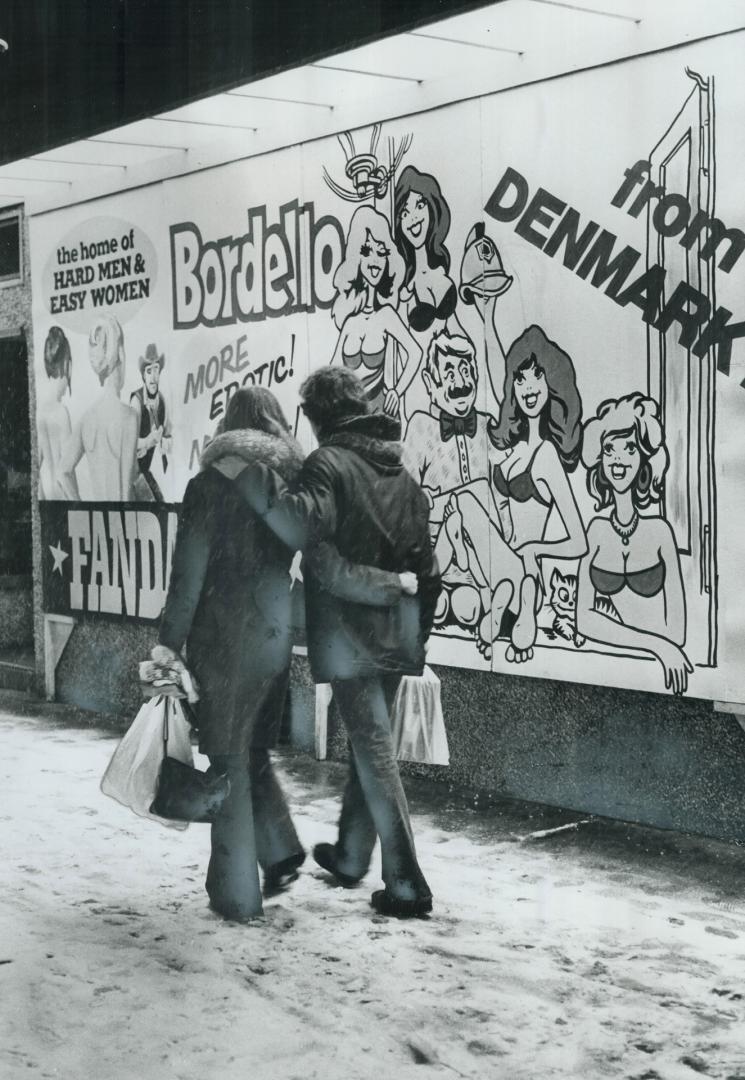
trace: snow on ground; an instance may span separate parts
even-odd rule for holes
[[[743,850],[597,820],[538,840],[515,839],[547,823],[538,811],[511,806],[478,814],[427,798],[428,786],[414,783],[418,850],[437,902],[430,920],[400,921],[379,917],[368,906],[370,890],[380,884],[378,865],[358,890],[334,888],[310,860],[292,891],[266,904],[266,918],[252,925],[226,924],[208,910],[203,886],[209,827],[195,825],[183,834],[137,818],[99,793],[98,783],[117,740],[108,733],[0,711],[2,856],[0,903],[0,1078],[79,1080],[346,1080],[475,1077],[499,1080],[603,1080],[614,1077],[650,1080],[745,1079],[745,901],[742,896]],[[284,773],[305,844],[333,838],[342,769],[291,756]],[[580,818],[558,812],[549,824]]]

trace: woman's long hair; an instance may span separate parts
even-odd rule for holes
[[[221,431],[229,431],[245,429],[256,430],[283,438],[291,437],[290,428],[283,411],[275,395],[265,387],[257,386],[242,387],[231,396]]]
[[[658,405],[654,400],[636,392],[618,399],[605,400],[598,408],[597,415],[587,422],[584,431],[582,459],[587,469],[587,489],[595,501],[595,509],[600,510],[614,504],[614,490],[603,469],[603,445],[610,438],[634,438],[639,449],[640,466],[631,491],[634,507],[643,509],[661,498],[663,478],[670,462],[658,413]]]
[[[394,198],[394,233],[396,245],[405,263],[405,287],[410,287],[414,277],[416,266],[415,250],[401,229],[400,218],[410,194],[415,193],[422,196],[429,207],[430,221],[425,243],[428,264],[430,268],[441,267],[448,274],[451,261],[450,254],[445,244],[451,222],[451,213],[437,180],[433,175],[421,172],[412,166],[406,166],[397,180]]]
[[[555,343],[549,340],[541,328],[534,325],[524,331],[509,349],[505,363],[506,368],[504,394],[497,423],[489,425],[489,438],[498,449],[507,449],[528,438],[528,420],[518,403],[514,390],[515,378],[533,367],[545,376],[549,396],[540,416],[540,435],[554,445],[565,470],[570,473],[575,470],[580,458],[582,439],[582,404],[576,383],[576,375],[571,358]]]
[[[387,249],[387,264],[374,290],[373,303],[376,311],[386,302],[397,308],[404,272],[404,264],[393,243],[389,223],[386,217],[371,207],[364,204],[356,210],[350,222],[344,257],[334,276],[334,285],[337,295],[332,308],[332,316],[339,331],[348,317],[360,311],[365,303],[366,283],[360,270],[361,250],[369,236],[373,242],[384,245]]]
[[[57,325],[51,325],[44,346],[44,363],[47,376],[51,379],[67,377],[71,385],[71,368],[72,360],[69,342],[62,328]]]

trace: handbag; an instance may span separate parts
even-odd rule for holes
[[[227,776],[214,773],[210,770],[203,772],[195,768],[191,762],[169,753],[169,737],[173,728],[179,729],[181,725],[189,726],[184,704],[179,699],[166,696],[162,730],[163,754],[158,776],[155,796],[149,808],[150,813],[159,818],[182,822],[211,823],[218,814],[230,791],[230,782]]]
[[[163,733],[166,715],[167,699],[162,693],[144,702],[129,728],[117,746],[101,781],[102,792],[130,809],[139,816],[157,821],[172,828],[183,829],[187,827],[185,822],[166,819],[152,813],[150,809],[156,793],[161,766],[165,753]],[[193,758],[188,724],[182,717],[182,724],[173,726],[170,735],[169,751],[172,758],[191,765]]]
[[[399,760],[441,765],[449,765],[449,751],[441,702],[440,681],[430,667],[425,666],[422,676],[403,676],[391,709],[391,719],[394,750]]]

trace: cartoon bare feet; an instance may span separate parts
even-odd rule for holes
[[[450,603],[448,591],[443,590],[438,598],[435,611],[434,620],[434,625],[438,626],[444,623],[448,615],[450,608]]]
[[[452,547],[456,564],[459,570],[467,571],[469,567],[469,560],[464,533],[462,514],[456,496],[452,495],[444,508],[444,525],[446,533]]]
[[[508,662],[521,663],[533,658],[533,647],[537,636],[536,607],[537,586],[536,579],[532,576],[526,576],[521,583],[519,613],[512,631],[511,644],[506,650],[505,657]]]
[[[490,606],[483,616],[479,625],[476,643],[481,654],[487,660],[491,659],[493,642],[498,639],[503,615],[512,598],[514,590],[512,582],[504,580],[497,585],[492,596]]]

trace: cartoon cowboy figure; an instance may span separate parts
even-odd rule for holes
[[[136,498],[146,501],[164,501],[164,496],[152,472],[152,468],[157,449],[164,474],[168,467],[168,455],[172,447],[172,432],[165,399],[159,388],[160,378],[165,362],[164,353],[158,353],[156,345],[151,343],[147,346],[144,356],[139,357],[139,368],[143,385],[130,395],[130,405],[137,411],[139,418],[137,449],[138,474],[135,486]]]

